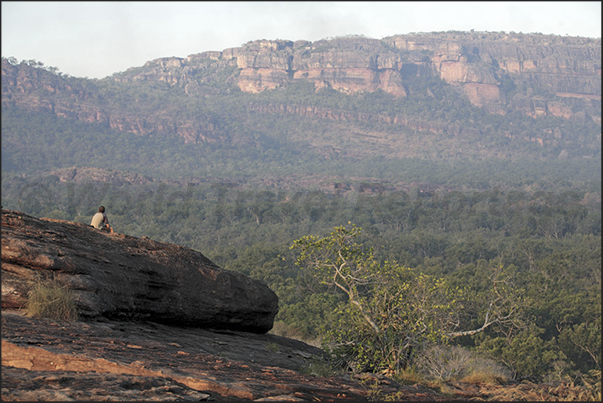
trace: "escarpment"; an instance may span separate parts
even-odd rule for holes
[[[2,209],[2,308],[21,308],[25,306],[28,292],[37,281],[53,279],[71,290],[76,300],[78,310],[83,317],[96,318],[100,317],[129,320],[138,319],[183,326],[230,329],[260,333],[269,332],[278,309],[278,297],[267,285],[242,274],[221,269],[200,253],[185,247],[122,234],[102,232],[82,223],[33,217],[19,212]]]
[[[223,96],[239,91],[256,94],[302,82],[310,83],[316,91],[327,88],[347,94],[381,91],[398,98],[413,97],[413,82],[438,79],[475,105],[497,115],[517,110],[532,117],[553,116],[565,119],[591,119],[600,124],[601,105],[601,41],[596,39],[534,34],[463,32],[453,32],[398,35],[379,40],[354,36],[315,41],[265,40],[251,41],[240,47],[192,54],[184,58],[172,57],[156,59],[99,81],[73,78],[33,65],[2,59],[2,105],[35,110],[49,110],[58,116],[90,122],[98,122],[114,129],[148,135],[167,133],[181,137],[187,142],[228,143],[230,138],[219,117],[212,113],[188,113],[187,101]],[[162,93],[163,101],[151,92]],[[290,101],[291,107],[297,108],[295,101]]]

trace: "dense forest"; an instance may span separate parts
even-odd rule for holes
[[[475,335],[458,338],[454,343],[475,349],[506,364],[517,376],[544,379],[586,373],[600,364],[600,296],[601,238],[600,194],[561,184],[558,191],[518,188],[461,191],[442,188],[424,193],[418,188],[370,193],[368,183],[342,193],[298,188],[289,189],[248,187],[228,182],[178,184],[167,182],[145,184],[79,183],[61,181],[57,175],[42,175],[34,179],[8,175],[3,182],[3,206],[38,216],[88,222],[100,203],[107,207],[111,223],[118,232],[180,244],[201,251],[220,266],[264,281],[278,294],[280,308],[275,328],[280,334],[316,342],[327,333],[343,297],[310,281],[308,273],[295,266],[295,253],[289,249],[294,240],[309,235],[325,236],[338,225],[362,227],[362,243],[376,249],[376,260],[393,261],[427,275],[441,277],[451,284],[467,288],[461,325],[467,329],[480,327],[490,289],[488,279],[494,272],[512,279],[516,302],[520,305],[514,329],[494,326]]]
[[[470,103],[466,97],[438,77],[418,77],[406,83],[407,97],[398,98],[382,91],[347,94],[298,80],[257,94],[243,93],[235,84],[237,68],[208,59],[204,68],[191,76],[205,87],[200,95],[185,94],[184,87],[161,81],[129,81],[124,78],[147,72],[147,65],[100,81],[67,77],[36,62],[21,62],[21,67],[34,69],[45,86],[33,91],[36,102],[52,99],[53,109],[23,107],[5,100],[3,79],[2,134],[2,207],[37,216],[88,223],[100,205],[104,205],[115,232],[179,244],[198,250],[220,266],[266,282],[279,296],[279,312],[272,332],[326,347],[336,363],[353,370],[378,372],[423,371],[436,346],[460,347],[503,365],[515,377],[545,381],[577,378],[601,369],[601,189],[600,122],[580,114],[578,102],[573,112],[582,118],[566,119],[552,115],[533,117],[519,111],[492,113]],[[59,100],[63,105],[94,104],[136,120],[137,116],[168,117],[177,122],[196,121],[209,127],[205,141],[190,141],[167,130],[142,134],[58,115]],[[501,75],[500,88],[508,100],[535,95],[556,96]],[[329,269],[339,258],[341,267],[356,267],[355,281],[343,286]],[[62,88],[48,95],[47,87]]]

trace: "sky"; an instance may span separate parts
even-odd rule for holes
[[[601,38],[601,2],[561,1],[479,2],[431,1],[411,2],[347,1],[293,2],[236,2],[222,1],[176,2],[112,2],[53,2],[1,1],[1,57],[15,57],[18,61],[35,59],[47,66],[57,67],[61,72],[77,77],[102,78],[127,69],[144,65],[147,61],[163,57],[182,57],[211,50],[220,51],[260,39],[315,40],[348,35],[361,35],[376,39],[413,32],[470,31],[536,33]]]

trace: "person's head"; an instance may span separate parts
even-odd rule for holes
[[[105,211],[105,207],[104,206],[100,206],[99,208],[99,212],[102,213],[106,212]]]

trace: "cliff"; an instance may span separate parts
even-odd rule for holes
[[[256,93],[276,88],[292,81],[305,80],[312,82],[317,89],[329,87],[345,93],[351,93],[381,90],[396,96],[408,96],[408,82],[418,77],[436,77],[464,92],[474,105],[490,107],[493,111],[504,112],[503,106],[537,115],[547,113],[557,116],[568,116],[562,110],[568,97],[574,100],[601,101],[601,57],[600,40],[539,35],[452,32],[448,33],[400,35],[379,40],[360,37],[339,38],[314,42],[300,41],[253,41],[239,48],[227,49],[221,52],[205,52],[182,58],[158,59],[147,63],[144,69],[131,69],[114,77],[118,81],[158,80],[192,89],[191,73],[198,71],[209,60],[219,66],[236,66],[239,73],[235,83],[242,91]],[[539,99],[535,93],[546,92],[553,104],[529,109],[520,100],[506,99],[508,85],[532,87],[532,94],[525,94],[525,100],[532,101]]]
[[[601,76],[601,40],[536,34],[447,32],[398,35],[379,40],[355,36],[315,41],[262,40],[250,42],[240,47],[192,54],[185,58],[173,57],[156,59],[101,80],[73,79],[36,66],[2,59],[2,105],[10,105],[33,110],[50,110],[58,116],[103,124],[115,129],[144,134],[163,132],[175,134],[190,142],[228,142],[228,136],[217,117],[209,113],[190,116],[178,107],[179,100],[157,110],[148,95],[139,95],[123,100],[120,91],[145,84],[183,99],[201,99],[227,95],[239,91],[255,94],[283,87],[296,82],[309,82],[317,90],[328,88],[347,94],[381,91],[400,98],[413,97],[413,83],[419,80],[438,79],[465,97],[473,104],[493,113],[502,114],[518,111],[533,117],[554,116],[566,119],[591,119],[600,124]],[[429,128],[430,122],[420,122],[414,126]],[[284,109],[300,107],[293,102]],[[413,119],[411,115],[400,119]]]
[[[573,38],[539,34],[473,33],[450,32],[446,33],[395,36],[383,39],[389,45],[403,52],[424,51],[431,55],[429,59],[431,70],[448,83],[460,86],[474,105],[505,105],[512,110],[520,110],[535,116],[547,114],[565,117],[570,113],[566,98],[600,101],[601,48],[600,41],[582,38]],[[509,90],[508,85],[530,87],[531,91],[519,92],[514,99],[507,99],[505,92]]]

